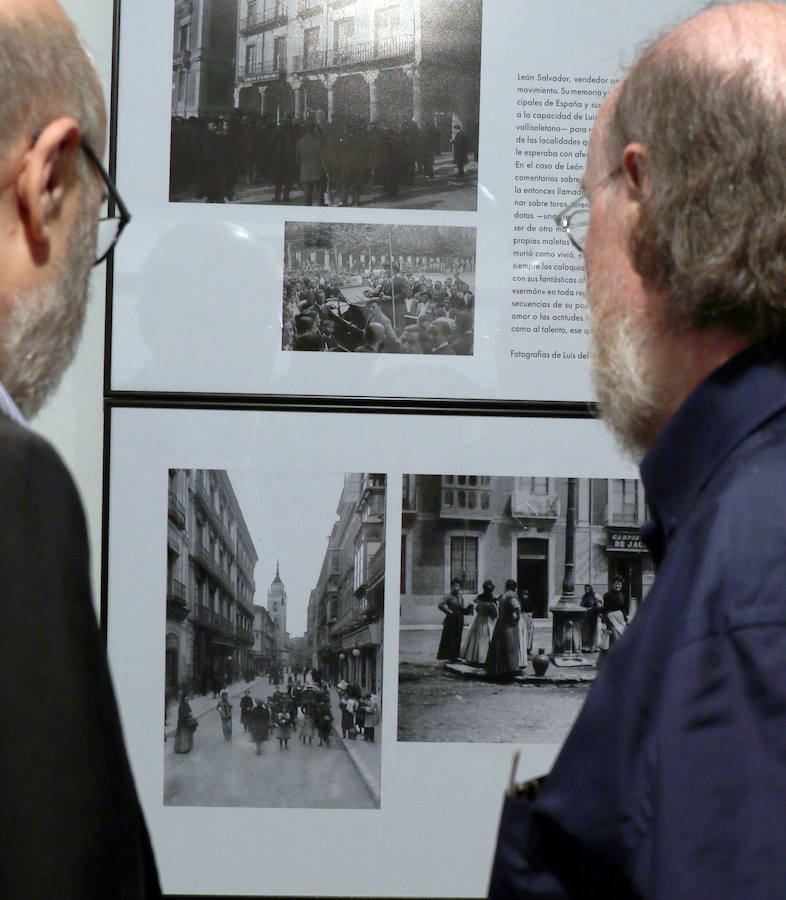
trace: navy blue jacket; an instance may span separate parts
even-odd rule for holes
[[[490,886],[491,898],[636,897],[658,898],[741,897],[751,900],[786,896],[786,351],[754,346],[731,360],[698,386],[671,419],[643,461],[641,470],[653,519],[641,531],[657,565],[657,581],[632,623],[609,655],[552,770],[535,800],[506,797]]]

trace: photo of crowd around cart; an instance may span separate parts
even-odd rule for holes
[[[288,350],[465,356],[473,354],[475,307],[475,228],[446,226],[390,226],[347,223],[291,223],[286,224],[282,325],[282,349]]]

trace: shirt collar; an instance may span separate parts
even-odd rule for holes
[[[26,421],[11,397],[0,381],[0,414],[4,415],[12,421],[23,426],[27,425]]]
[[[667,424],[641,462],[641,473],[650,506],[666,537],[676,528],[683,514],[692,507],[698,494],[718,467],[734,448],[766,420],[786,406],[786,344],[758,344],[751,346],[714,371],[693,390]]]

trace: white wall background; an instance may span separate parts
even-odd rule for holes
[[[83,337],[75,360],[54,397],[32,424],[57,447],[76,480],[86,509],[92,555],[92,575],[97,609],[100,569],[103,417],[102,408],[105,285],[105,268],[103,264],[94,271],[91,287],[91,298]],[[75,23],[95,61],[108,103],[110,90],[113,4],[107,0],[60,0],[61,4]]]

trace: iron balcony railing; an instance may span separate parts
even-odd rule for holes
[[[167,591],[167,599],[184,604],[186,603],[186,585],[180,581],[172,579],[169,583]]]
[[[189,612],[186,596],[186,586],[180,582],[172,580],[169,584],[167,590],[167,618],[182,621],[188,616]]]
[[[287,24],[288,18],[286,4],[282,2],[276,5],[265,3],[260,1],[256,6],[249,9],[245,18],[241,18],[241,34],[248,34],[259,29]]]
[[[366,64],[383,60],[409,56],[414,51],[414,36],[410,34],[403,34],[380,39],[376,41],[352,43],[339,48],[309,52],[293,58],[293,70],[298,73],[323,69]]]
[[[169,494],[168,505],[169,518],[181,528],[185,528],[185,507],[174,492],[170,490]]]
[[[307,16],[318,12],[322,12],[324,8],[324,4],[323,0],[298,0],[298,16]]]
[[[609,524],[626,525],[637,525],[639,522],[639,518],[636,511],[612,511],[610,516],[608,516],[607,521]]]
[[[522,518],[536,518],[557,519],[560,513],[559,495],[552,493],[541,495],[535,495],[525,490],[514,490],[511,499],[511,509],[513,517]]]
[[[196,605],[192,613],[192,619],[197,624],[219,630],[222,622],[222,617],[207,606],[201,605]]]

